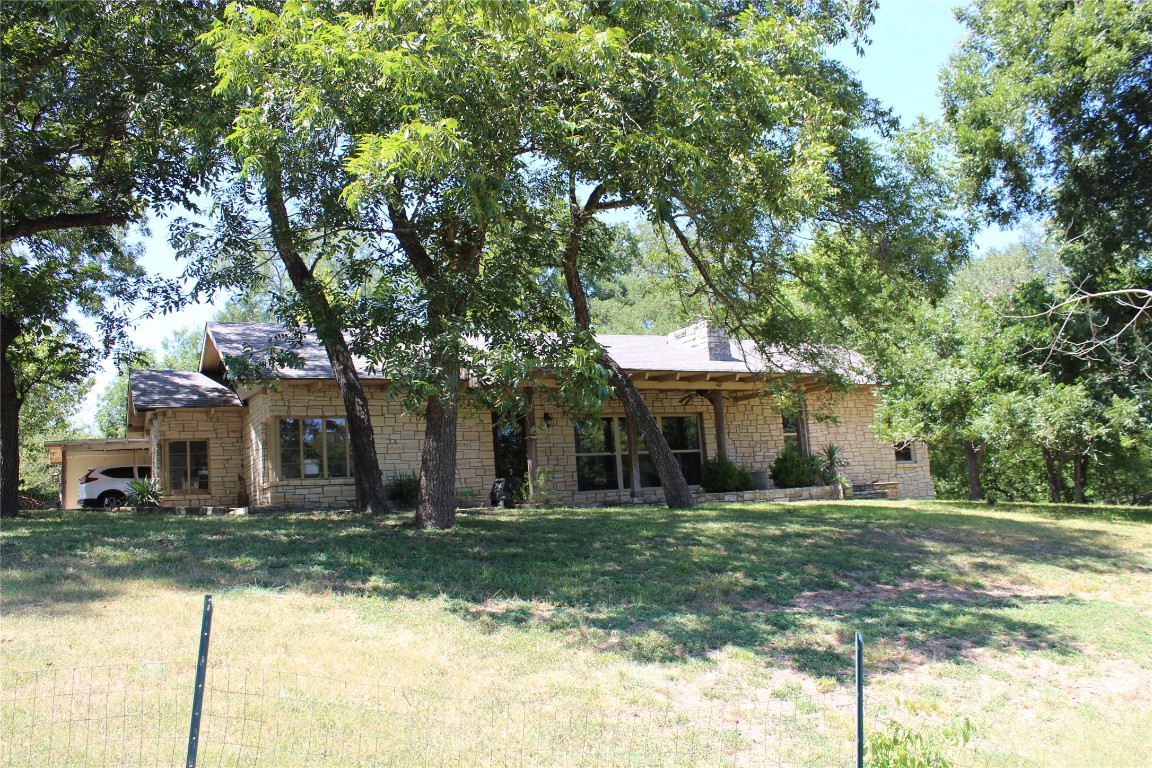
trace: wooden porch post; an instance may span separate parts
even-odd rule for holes
[[[714,425],[716,436],[716,447],[717,455],[722,454],[728,457],[728,450],[725,421],[723,393],[719,390],[714,390],[709,393],[709,398],[713,406],[714,421]]]
[[[66,489],[67,467],[67,453],[63,445],[61,448],[61,462],[59,490],[59,509],[66,509]]]
[[[630,495],[634,498],[640,496],[640,479],[637,438],[636,429],[633,420],[626,414],[625,418],[626,422],[626,428],[628,439],[628,458],[630,469]]]
[[[530,387],[525,389],[525,395],[528,407],[524,423],[526,447],[526,461],[528,492],[530,498],[535,498],[535,475],[537,464],[537,440],[535,432],[535,417],[534,390]]]

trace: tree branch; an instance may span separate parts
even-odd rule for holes
[[[33,219],[19,220],[9,225],[6,221],[0,220],[0,243],[6,243],[18,238],[27,237],[44,232],[78,228],[124,226],[129,222],[129,215],[124,212],[106,210],[92,213],[58,214]]]

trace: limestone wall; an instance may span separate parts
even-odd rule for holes
[[[165,503],[179,506],[236,505],[241,498],[243,488],[245,444],[242,438],[244,414],[240,408],[188,408],[152,412],[149,421],[150,427],[148,431],[154,477],[160,481]],[[208,442],[209,486],[207,490],[195,489],[173,490],[168,489],[167,460],[167,443],[173,440],[204,440]]]
[[[899,482],[899,498],[930,499],[934,497],[929,468],[927,447],[921,443],[913,446],[914,463],[896,463],[894,446],[877,440],[872,429],[876,400],[871,387],[862,385],[849,392],[814,396],[813,411],[817,413],[823,411],[833,413],[834,419],[808,418],[810,451],[816,453],[829,444],[836,444],[841,448],[848,465],[842,472],[855,484],[882,482]]]
[[[345,410],[335,381],[316,382],[281,382],[274,388],[263,388],[249,398],[245,434],[251,460],[247,472],[253,490],[253,505],[350,506],[355,500],[354,482],[351,478],[329,479],[280,479],[278,468],[278,423],[281,418],[345,418]],[[383,386],[369,384],[366,389],[381,472],[385,481],[399,474],[418,471],[424,430],[423,420],[404,413],[401,403]],[[456,486],[458,497],[486,498],[494,476],[494,464],[490,415],[484,414],[462,414],[457,430],[458,441]]]
[[[808,420],[810,450],[817,451],[830,442],[839,445],[848,464],[843,473],[854,483],[900,482],[900,498],[933,498],[926,445],[914,445],[915,463],[897,465],[892,445],[877,440],[872,429],[875,400],[870,387],[861,387],[819,405],[835,414],[835,421]],[[771,398],[753,396],[752,391],[726,391],[725,418],[729,458],[756,471],[767,471],[785,444],[782,417]],[[577,491],[574,424],[572,420],[548,406],[536,405],[536,424],[542,424],[546,411],[551,417],[551,427],[538,441],[538,456],[541,466],[552,470],[553,491],[577,503],[613,503],[629,501],[630,490]],[[716,439],[712,404],[700,397],[683,398],[690,392],[671,390],[642,390],[655,417],[696,415],[699,419],[705,460],[716,454]],[[617,401],[604,404],[603,417],[623,417],[623,408]],[[662,494],[657,488],[644,491],[646,497],[662,500]]]
[[[315,507],[352,505],[355,495],[353,479],[280,479],[278,467],[278,423],[281,418],[345,418],[344,406],[334,381],[314,382],[285,382],[253,392],[242,411],[193,409],[166,412],[152,419],[150,432],[156,476],[162,477],[165,439],[208,439],[212,488],[209,494],[181,493],[176,504],[233,505],[244,491],[253,507],[289,505]],[[901,498],[932,498],[926,446],[914,445],[914,462],[897,464],[892,446],[875,440],[871,427],[875,402],[870,388],[862,387],[827,404],[836,421],[809,420],[809,442],[814,452],[830,442],[840,445],[849,464],[844,473],[855,483],[899,482]],[[770,398],[754,397],[752,391],[726,391],[725,405],[728,452],[731,459],[755,470],[767,470],[785,443],[781,416]],[[631,500],[630,490],[577,492],[574,425],[571,419],[538,397],[534,414],[538,430],[537,454],[539,465],[552,471],[551,492],[561,500],[576,503],[611,503]],[[423,420],[405,414],[399,401],[383,386],[372,383],[366,389],[384,481],[398,474],[418,471],[423,434]],[[496,472],[489,413],[462,414],[458,429],[456,491],[462,501],[486,499]],[[697,416],[705,460],[716,454],[713,405],[693,390],[647,390],[642,390],[655,416]],[[604,403],[603,416],[624,417],[617,401]],[[644,495],[659,498],[659,489],[648,489]],[[544,427],[547,413],[551,426]]]

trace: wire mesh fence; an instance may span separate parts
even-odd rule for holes
[[[856,696],[837,689],[825,693],[797,690],[764,698],[733,701],[694,700],[690,703],[651,699],[626,707],[569,698],[560,692],[530,700],[498,693],[484,697],[455,698],[427,690],[401,689],[382,681],[360,681],[208,663],[212,598],[206,595],[199,656],[195,664],[139,663],[10,674],[0,713],[0,766],[138,766],[218,766],[264,768],[296,766],[568,766],[643,766],[647,768],[793,768],[864,765],[863,640],[857,633]],[[1027,766],[1031,763],[993,745],[938,738],[949,729],[933,723],[926,735],[902,725],[880,721],[876,726],[877,750],[913,745],[922,752],[918,763],[869,760],[870,765]]]
[[[210,666],[206,681],[197,766],[656,766],[852,766],[854,753],[852,701],[803,699],[682,706],[667,703],[630,708],[596,707],[564,702],[504,698],[452,699],[416,690],[395,692],[383,684],[224,666]],[[152,663],[39,672],[16,677],[0,713],[1,755],[4,766],[170,766],[184,764],[196,666]]]
[[[57,670],[52,669],[10,676],[0,715],[0,758],[5,766],[174,766],[184,761],[195,666],[160,663],[142,663]]]

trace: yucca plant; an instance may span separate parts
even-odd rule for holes
[[[162,491],[158,481],[150,478],[139,478],[129,481],[124,503],[126,506],[139,507],[160,507]]]

